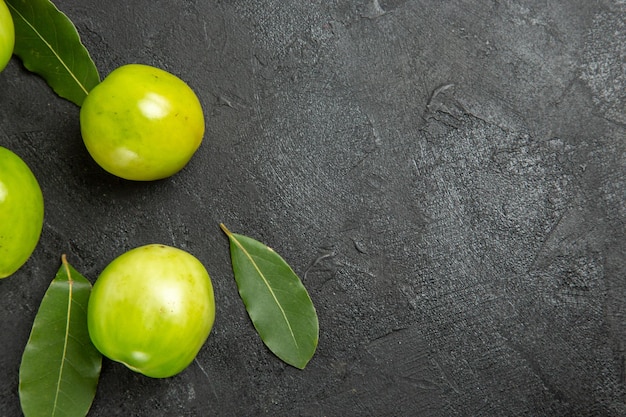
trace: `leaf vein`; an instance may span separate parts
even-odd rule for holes
[[[61,385],[66,361],[67,353],[67,349],[69,341],[72,299],[73,281],[71,277],[71,273],[67,264],[63,258],[63,262],[68,278],[68,292],[67,315],[66,326],[64,338],[64,342],[62,358],[60,367],[56,386],[54,402],[53,401],[52,417],[56,414],[57,409],[59,400],[59,395],[61,391]]]
[[[76,83],[79,87],[87,96],[88,90],[76,76],[62,58],[56,51],[50,43],[46,41],[43,35],[27,20],[25,16],[20,13],[14,6],[7,2],[7,6],[14,10],[17,15],[25,22],[36,35],[35,39],[41,40],[52,53],[55,58],[59,61],[70,76]]]
[[[296,337],[290,322],[285,311],[282,306],[277,297],[272,287],[263,273],[258,266],[253,257],[237,239],[231,233],[231,237],[237,246],[249,260],[252,264],[254,268],[263,281],[265,285],[268,289],[273,299],[277,305],[286,324],[288,328],[291,337],[297,349],[300,350],[299,345]]]

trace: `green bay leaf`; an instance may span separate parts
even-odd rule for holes
[[[300,279],[282,257],[269,247],[258,241],[243,235],[232,233],[222,223],[220,226],[229,239],[233,271],[239,292],[252,322],[263,342],[275,355],[288,364],[303,370],[314,354],[318,344],[319,326],[317,314],[309,294]]]
[[[99,73],[87,50],[82,43],[74,25],[67,16],[57,9],[55,5],[48,0],[5,0],[13,18],[15,29],[15,44],[14,53],[20,58],[27,69],[41,76],[58,95],[80,106],[91,89],[100,82]]]
[[[66,417],[86,416],[94,398],[100,373],[102,357],[93,345],[88,334],[87,321],[87,306],[92,284],[72,267],[63,255],[61,266],[43,298],[34,322],[29,339],[23,354],[19,372],[19,394],[22,410],[25,417],[43,416]]]

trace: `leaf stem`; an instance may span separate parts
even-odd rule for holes
[[[66,254],[62,254],[61,256],[62,264],[66,272],[68,278],[68,282],[72,283],[73,282],[72,275],[70,269],[69,264],[67,260]]]
[[[228,229],[223,223],[220,223],[219,225],[222,231],[229,237],[233,236],[232,235],[232,234]]]

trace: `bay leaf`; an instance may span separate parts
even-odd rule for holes
[[[303,370],[314,354],[318,344],[319,326],[317,314],[309,294],[300,279],[282,257],[269,247],[258,241],[243,235],[232,233],[222,223],[220,226],[229,239],[232,266],[239,293],[244,303],[249,316],[257,332],[267,347],[279,358],[288,364]]]
[[[25,417],[45,416],[64,417],[86,416],[95,395],[100,372],[102,357],[93,345],[88,334],[87,321],[87,306],[91,288],[90,282],[74,269],[63,256],[61,266],[43,298],[33,324],[30,336],[23,354],[19,372],[19,394],[22,410]]]
[[[48,0],[5,0],[13,18],[15,29],[15,44],[14,53],[20,58],[27,69],[41,76],[58,95],[80,106],[91,89],[100,82],[99,73],[87,50],[82,43],[75,26],[65,14],[58,10],[56,6]]]

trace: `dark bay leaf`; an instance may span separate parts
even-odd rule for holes
[[[246,307],[248,313],[259,335],[265,344],[274,354],[285,362],[300,369],[304,368],[313,356],[318,343],[319,327],[317,315],[309,294],[299,278],[283,258],[270,248],[258,241],[242,235],[231,233],[222,223],[220,226],[229,239],[233,271],[240,295]]]
[[[90,90],[100,82],[98,71],[87,50],[82,43],[74,24],[48,0],[5,0],[14,20],[15,30],[15,44],[14,53],[20,58],[27,69],[43,77],[51,88],[60,96],[80,106]]]
[[[22,357],[19,374],[19,395],[24,417],[44,416],[67,417],[86,416],[94,398],[100,373],[102,357],[92,344],[87,330],[87,306],[91,288],[91,283],[70,266],[63,255],[61,267],[44,296],[34,322],[29,339]]]

